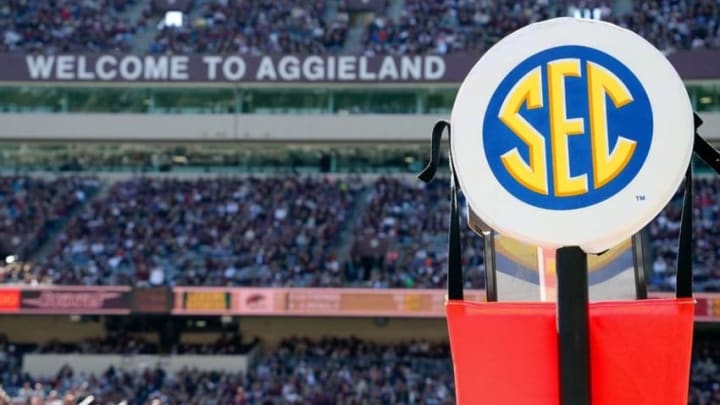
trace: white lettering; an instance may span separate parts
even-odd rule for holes
[[[368,62],[366,57],[361,57],[360,60],[359,76],[360,80],[374,80],[377,78],[377,74],[374,72],[369,72],[368,69],[367,62]]]
[[[49,79],[52,69],[54,62],[55,56],[37,55],[27,55],[25,59],[26,59],[26,65],[28,69],[31,79]]]
[[[420,56],[408,57],[410,56],[403,56],[401,59],[401,71],[400,75],[403,80],[413,79],[416,80],[420,80],[422,77],[422,61]]]
[[[146,56],[144,59],[145,64],[144,69],[144,78],[147,80],[167,80],[169,71],[169,65],[167,56],[161,56],[157,58],[150,56]]]
[[[59,80],[73,80],[75,77],[73,70],[74,61],[74,57],[70,55],[61,55],[57,57],[56,70],[56,78]]]
[[[277,80],[277,77],[273,63],[272,59],[266,55],[262,59],[257,72],[256,77],[257,80],[262,80],[266,78],[273,80]]]
[[[91,71],[87,70],[87,61],[85,56],[80,56],[77,61],[78,67],[78,72],[77,77],[81,80],[92,80],[95,78],[95,74]]]
[[[327,71],[327,79],[330,80],[334,80],[335,78],[335,57],[330,55],[327,59],[326,69]]]
[[[302,65],[303,77],[309,80],[313,81],[318,80],[322,80],[324,75],[323,68],[323,59],[318,56],[309,56],[304,60]]]
[[[202,60],[207,66],[207,76],[208,80],[216,80],[217,66],[221,61],[223,59],[219,56],[203,56]]]
[[[432,55],[425,57],[424,72],[425,76],[424,79],[429,80],[436,80],[440,79],[444,76],[446,69],[445,61],[439,56]]]
[[[96,63],[96,70],[98,78],[102,80],[112,80],[116,77],[117,73],[115,67],[117,64],[117,59],[113,56],[108,55],[104,55],[99,57]],[[104,65],[111,65],[111,69],[107,70]]]
[[[392,80],[398,80],[398,73],[396,64],[392,56],[385,56],[381,65],[380,70],[378,74],[378,79],[381,80],[391,79]]]
[[[119,68],[120,77],[124,80],[135,80],[139,78],[142,74],[143,69],[142,62],[139,57],[135,56],[127,56],[122,59],[120,63]]]
[[[354,80],[356,77],[355,72],[356,62],[356,58],[353,56],[340,56],[338,59],[338,80]]]
[[[226,80],[240,80],[244,75],[246,70],[246,66],[244,61],[241,57],[237,56],[229,56],[223,63],[222,67],[224,76]]]
[[[188,80],[189,78],[188,70],[189,56],[172,56],[170,62],[170,80]]]
[[[281,58],[279,63],[278,70],[280,77],[284,80],[298,80],[300,77],[300,64],[299,59],[295,56],[286,56]]]

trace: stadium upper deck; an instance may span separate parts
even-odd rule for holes
[[[167,53],[219,53],[242,54],[294,53],[405,54],[433,53],[438,54],[484,50],[509,33],[529,23],[544,19],[575,14],[586,14],[621,25],[641,34],[663,51],[720,47],[718,4],[711,0],[686,0],[671,2],[640,0],[618,4],[613,8],[604,1],[578,2],[567,0],[556,2],[538,1],[439,1],[435,0],[346,1],[251,0],[247,1],[217,0],[139,2],[135,0],[106,0],[95,2],[64,0],[55,2],[9,0],[0,11],[0,29],[3,33],[0,52],[85,53],[104,51]],[[181,11],[184,15],[179,24],[163,17],[166,11]]]
[[[696,110],[713,111],[720,108],[720,90],[717,85],[720,13],[717,2],[705,0],[619,2],[611,7],[602,2],[468,1],[305,1],[229,0],[163,1],[107,0],[90,3],[74,0],[52,2],[10,0],[0,10],[0,58],[4,68],[0,75],[0,112],[72,113],[299,114],[444,114],[449,111],[458,83],[480,54],[505,35],[529,23],[556,16],[581,15],[610,21],[638,32],[670,56],[687,81]],[[165,16],[169,10],[179,10],[183,17],[180,23]],[[381,82],[383,87],[367,86]]]

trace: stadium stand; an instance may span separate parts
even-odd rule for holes
[[[69,176],[48,180],[24,177],[0,177],[0,190],[5,200],[2,230],[12,244],[6,247],[7,254],[29,259],[0,265],[0,280],[7,284],[120,285],[152,286],[167,285],[410,288],[442,288],[446,281],[446,244],[449,208],[447,178],[441,178],[427,186],[408,175],[362,177],[354,175],[312,176],[274,175],[262,177],[204,177],[174,178],[147,176],[114,181]],[[695,291],[720,291],[718,276],[720,206],[719,179],[699,178],[694,181],[699,208],[695,210]],[[649,227],[653,260],[650,288],[662,291],[673,291],[681,197],[680,193]],[[462,236],[467,288],[484,288],[484,268],[481,239],[466,228]],[[264,246],[259,251],[250,246]]]
[[[0,44],[0,52],[22,52],[55,53],[115,51],[130,52],[136,28],[127,16],[127,11],[136,4],[136,0],[104,0],[96,1],[64,0],[49,2],[42,0],[7,0],[0,7],[0,30],[3,34],[3,40]]]
[[[35,280],[42,283],[93,285],[136,285],[141,286],[170,284],[187,285],[257,285],[268,286],[341,284],[322,278],[328,275],[327,268],[338,268],[330,254],[330,250],[341,227],[355,192],[350,182],[334,181],[328,178],[226,178],[179,180],[144,177],[115,183],[102,196],[84,208],[55,241],[49,254],[32,266]],[[251,246],[264,246],[260,251]]]
[[[694,180],[695,200],[696,207],[693,220],[695,242],[693,260],[694,285],[695,291],[720,291],[720,287],[718,267],[720,254],[720,178],[705,178]],[[650,282],[651,287],[658,290],[675,290],[675,268],[681,212],[681,195],[677,195],[659,216],[651,224],[649,228],[652,243],[653,257],[653,264]]]
[[[712,48],[720,48],[720,5],[715,1],[689,0],[674,2],[663,2],[647,0],[634,2],[634,8],[630,13],[620,16],[609,15],[607,21],[611,22],[630,29],[639,34],[652,43],[659,49],[666,52],[683,49]]]
[[[0,30],[3,34],[0,52],[41,52],[46,53],[114,51],[127,52],[137,48],[135,40],[150,35],[145,51],[155,54],[170,53],[231,53],[252,55],[273,54],[314,54],[337,53],[353,48],[348,32],[358,24],[361,31],[359,52],[367,55],[475,52],[486,50],[502,37],[527,24],[549,18],[569,15],[571,7],[593,9],[603,19],[638,32],[664,52],[683,49],[720,48],[720,8],[716,1],[690,0],[663,2],[651,0],[635,1],[629,12],[617,12],[605,2],[500,1],[484,2],[466,1],[398,0],[365,2],[353,1],[330,2],[319,0],[304,2],[295,0],[279,1],[256,0],[240,2],[224,0],[162,2],[157,0],[145,6],[133,0],[105,0],[98,2],[67,0],[49,3],[37,0],[25,1],[11,0],[0,7]],[[185,12],[185,23],[180,27],[161,24],[161,12],[180,9]],[[359,14],[372,16],[367,24],[362,26],[363,18],[352,18]]]
[[[695,343],[694,352],[694,359],[691,371],[691,383],[689,401],[689,405],[708,405],[720,402],[720,369],[720,349],[717,344],[717,341],[707,340]]]
[[[51,231],[61,226],[72,213],[92,196],[99,186],[96,180],[90,178],[72,177],[59,177],[55,179],[42,179],[16,176],[0,177],[0,235],[2,239],[0,246],[0,254],[3,258],[13,256],[6,261],[24,258],[28,253],[38,248],[49,236]]]
[[[568,7],[581,4],[567,1],[558,2],[540,1],[500,1],[486,2],[460,1],[442,2],[431,0],[404,1],[404,7],[398,19],[379,16],[368,25],[365,40],[365,54],[415,54],[430,53],[445,54],[470,51],[484,51],[506,35],[528,24],[550,18],[568,16]],[[668,3],[653,1],[636,1],[632,10],[625,14],[617,14],[603,2],[583,2],[582,7],[598,9],[600,18],[638,32],[664,52],[705,47],[720,48],[720,40],[717,2],[691,0]]]
[[[441,178],[427,186],[413,178],[381,177],[370,186],[369,202],[355,231],[356,236],[349,281],[359,280],[363,286],[404,288],[421,287],[443,288],[446,282],[447,248],[446,242],[449,208],[447,178]],[[466,283],[469,288],[481,288],[484,281],[482,251],[475,248],[470,229],[464,231],[464,242],[466,266]]]
[[[0,404],[73,404],[78,399],[93,395],[99,403],[116,403],[130,399],[129,404],[214,403],[241,405],[264,404],[359,404],[367,402],[381,404],[429,404],[442,405],[454,403],[452,368],[447,344],[419,340],[392,344],[381,344],[354,338],[328,338],[317,340],[296,337],[285,339],[275,348],[259,358],[247,373],[207,372],[184,370],[174,375],[160,368],[149,368],[142,372],[130,372],[112,368],[100,375],[81,375],[68,366],[62,368],[53,379],[40,379],[20,372],[22,360],[15,345],[0,334]],[[720,400],[720,388],[717,383],[720,349],[715,340],[697,342],[694,352],[691,377],[690,405],[711,405]]]
[[[143,372],[129,372],[111,368],[101,375],[79,375],[69,366],[63,367],[53,379],[39,379],[20,373],[21,357],[16,354],[15,346],[0,334],[0,386],[0,404],[31,403],[54,404],[56,399],[72,397],[74,399],[93,395],[98,403],[117,403],[127,399],[132,404],[156,403],[231,404],[237,405],[293,403],[316,404],[358,404],[369,401],[380,404],[413,403],[444,405],[455,403],[448,344],[415,341],[392,344],[381,344],[354,338],[328,338],[317,340],[302,338],[287,338],[259,359],[246,374],[184,370],[174,376],[161,368],[148,369]]]
[[[509,33],[529,23],[553,17],[567,15],[567,9],[563,2],[538,2],[532,1],[514,2],[510,1],[480,2],[461,1],[441,2],[430,0],[405,1],[401,14],[397,20],[383,16],[377,18],[368,25],[365,41],[365,55],[386,54],[415,54],[430,53],[445,54],[469,51],[483,51]]]
[[[341,51],[347,31],[347,21],[340,18],[326,21],[326,2],[321,0],[309,2],[293,0],[289,1],[269,1],[255,0],[238,3],[225,0],[214,0],[198,4],[197,16],[186,27],[163,27],[151,43],[149,49],[149,53],[233,53],[254,55],[267,54],[318,54]]]

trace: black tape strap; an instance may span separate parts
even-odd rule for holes
[[[692,244],[693,200],[693,186],[692,161],[686,172],[684,188],[685,188],[684,197],[682,205],[682,209],[680,230],[677,265],[676,292],[676,298],[687,298],[692,297],[692,252],[693,248]]]
[[[676,296],[679,298],[687,298],[692,297],[693,286],[692,267],[693,246],[692,242],[693,216],[693,185],[692,162],[686,173],[685,180],[685,193],[683,201],[679,242],[678,252],[677,267]],[[699,135],[698,129],[703,123],[702,119],[695,112],[694,117],[694,125],[695,129],[694,138],[693,152],[719,175],[720,173],[720,152]]]
[[[448,248],[448,275],[447,288],[449,300],[463,300],[463,285],[462,252],[460,229],[460,218],[458,204],[457,180],[453,164],[451,147],[449,151],[450,171],[451,172],[450,179],[450,224]],[[428,183],[433,180],[440,162],[440,146],[443,134],[446,128],[448,132],[448,140],[450,140],[451,133],[449,121],[441,120],[436,123],[432,132],[430,160],[427,166],[418,176],[423,182]]]

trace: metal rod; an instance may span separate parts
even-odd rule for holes
[[[588,269],[586,253],[577,246],[558,248],[556,257],[557,269],[557,279],[558,297],[557,302],[560,381],[560,405],[591,405],[590,366],[590,354],[588,324]]]
[[[647,287],[646,272],[650,265],[647,249],[649,245],[648,243],[646,230],[643,229],[632,236],[632,245],[636,294],[636,299],[647,299]]]
[[[483,232],[484,253],[484,262],[486,282],[486,300],[489,302],[494,302],[498,300],[497,283],[495,241],[495,234],[492,230],[488,232]]]
[[[690,164],[687,170],[685,178],[685,194],[683,199],[678,247],[676,282],[676,294],[677,298],[687,298],[692,297],[693,272],[692,274],[693,242],[693,185],[692,164]]]

